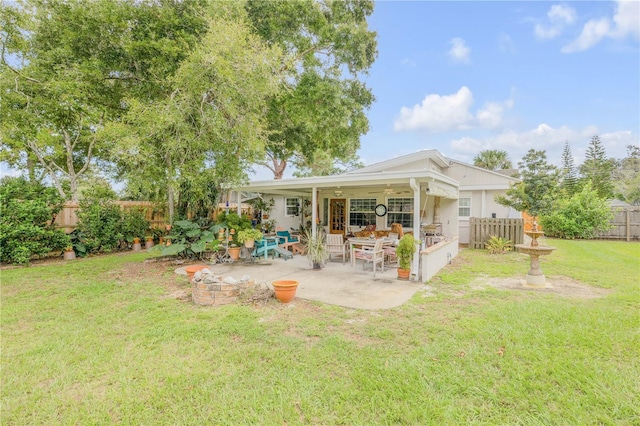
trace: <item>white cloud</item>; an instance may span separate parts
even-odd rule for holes
[[[575,21],[576,17],[575,9],[565,5],[553,5],[546,14],[549,21],[548,24],[537,23],[534,27],[534,31],[536,36],[541,39],[552,39],[558,36],[562,33],[566,26],[572,25]]]
[[[612,37],[617,38],[623,38],[629,35],[638,39],[640,39],[640,2],[634,0],[632,1],[619,1],[618,3],[616,12],[613,18],[614,24],[614,29],[611,34]]]
[[[536,24],[534,28],[535,34],[538,38],[543,39],[551,39],[556,37],[560,34],[561,30],[556,27],[546,27],[540,24]]]
[[[623,39],[629,36],[635,39],[640,39],[640,3],[636,0],[618,0],[613,18],[605,17],[589,20],[584,26],[580,35],[570,43],[564,46],[561,50],[564,53],[569,53],[586,50],[600,42],[603,38]]]
[[[579,51],[586,50],[596,44],[602,39],[608,35],[610,31],[610,22],[606,17],[598,20],[589,20],[584,26],[582,32],[579,37],[561,49],[562,53],[569,53]]]
[[[437,132],[453,130],[466,130],[474,127],[489,128],[496,128],[502,124],[504,111],[512,107],[514,103],[512,99],[500,102],[487,102],[475,114],[470,110],[474,100],[473,95],[468,87],[463,86],[454,94],[448,95],[428,94],[423,100],[421,104],[416,104],[412,108],[402,107],[398,118],[394,121],[394,131],[401,131],[422,129],[433,132]]]
[[[472,116],[468,111],[473,102],[473,96],[470,90],[464,85],[456,94],[442,96],[437,94],[430,94],[425,97],[421,104],[414,105],[413,108],[401,107],[399,118],[394,123],[394,130],[399,131],[407,130],[424,129],[434,131],[442,131],[456,129],[465,129]]]
[[[454,62],[465,63],[470,63],[470,58],[469,58],[471,50],[466,44],[464,39],[460,38],[454,38],[448,43],[451,44],[451,48],[448,53],[448,54]]]
[[[576,18],[576,14],[575,9],[565,5],[553,5],[548,12],[547,15],[550,21],[556,23],[569,24],[573,24]]]
[[[622,158],[626,156],[626,146],[640,143],[639,135],[629,131],[621,131],[599,134],[597,127],[593,126],[587,126],[581,129],[576,129],[566,126],[555,128],[543,122],[535,128],[524,132],[507,131],[495,136],[486,137],[482,139],[467,137],[450,141],[450,145],[454,153],[453,157],[462,161],[472,162],[474,156],[483,150],[490,149],[506,150],[515,167],[529,149],[545,150],[548,162],[557,165],[561,165],[561,157],[564,144],[568,141],[573,155],[579,165],[584,159],[584,154],[592,136],[599,135],[608,157],[617,158]]]

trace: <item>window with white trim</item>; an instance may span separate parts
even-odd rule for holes
[[[387,198],[387,227],[391,227],[391,223],[400,223],[403,228],[413,228],[413,205],[414,197],[409,198]]]
[[[471,211],[471,198],[459,198],[459,217],[470,217]]]
[[[377,204],[377,198],[355,198],[349,200],[349,226],[358,226],[363,227],[369,225],[375,225],[376,223],[375,207]]]
[[[286,216],[298,216],[299,212],[300,202],[298,198],[285,198],[286,214]]]

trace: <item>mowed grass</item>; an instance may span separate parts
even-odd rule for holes
[[[429,283],[432,293],[420,291],[406,304],[396,309],[376,311],[357,310],[301,301],[286,305],[273,301],[262,307],[235,305],[216,308],[199,307],[167,296],[177,287],[187,288],[185,277],[175,275],[171,265],[144,263],[145,254],[113,255],[60,264],[1,270],[2,292],[1,424],[232,424],[323,424],[405,424],[640,425],[640,243],[547,240],[559,249],[541,261],[546,277],[563,276],[612,291],[605,297],[587,300],[527,291],[479,289],[471,284],[478,277],[524,276],[529,258],[517,253],[493,257],[482,251],[464,249],[456,260]]]

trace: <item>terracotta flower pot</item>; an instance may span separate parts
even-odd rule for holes
[[[72,249],[66,249],[63,255],[64,260],[72,260],[76,259],[75,251]]]
[[[409,279],[411,270],[409,269],[403,269],[397,268],[398,279],[407,280]]]
[[[145,245],[145,249],[149,249],[153,247],[154,245],[153,239],[151,238],[150,238],[146,240]]]
[[[247,239],[244,243],[245,247],[248,248],[253,248],[255,243],[255,239]]]
[[[275,292],[275,297],[282,303],[289,303],[295,296],[297,289],[298,281],[290,280],[281,280],[272,282],[273,287]]]
[[[229,249],[229,254],[234,261],[240,260],[239,259],[241,249],[241,247],[232,247],[230,248]]]
[[[191,265],[186,267],[185,269],[187,273],[187,278],[189,283],[192,283],[193,278],[196,272],[206,268],[209,266],[207,265],[197,264],[199,265]]]

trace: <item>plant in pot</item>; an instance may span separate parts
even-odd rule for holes
[[[237,237],[237,241],[242,244],[242,243],[248,248],[253,248],[255,241],[259,241],[262,239],[263,235],[261,231],[253,228],[245,229],[238,232]]]
[[[412,234],[405,234],[400,240],[396,249],[396,256],[398,260],[398,279],[403,279],[408,280],[410,275],[411,267],[411,263],[416,250],[416,245],[417,241]]]
[[[307,250],[307,257],[314,270],[319,270],[329,257],[325,242],[325,238],[324,234],[317,233],[314,237],[310,230],[305,230],[302,235],[301,240],[306,246]]]
[[[71,245],[67,245],[65,249],[64,254],[63,256],[64,260],[72,260],[76,258],[75,252],[73,246]]]

